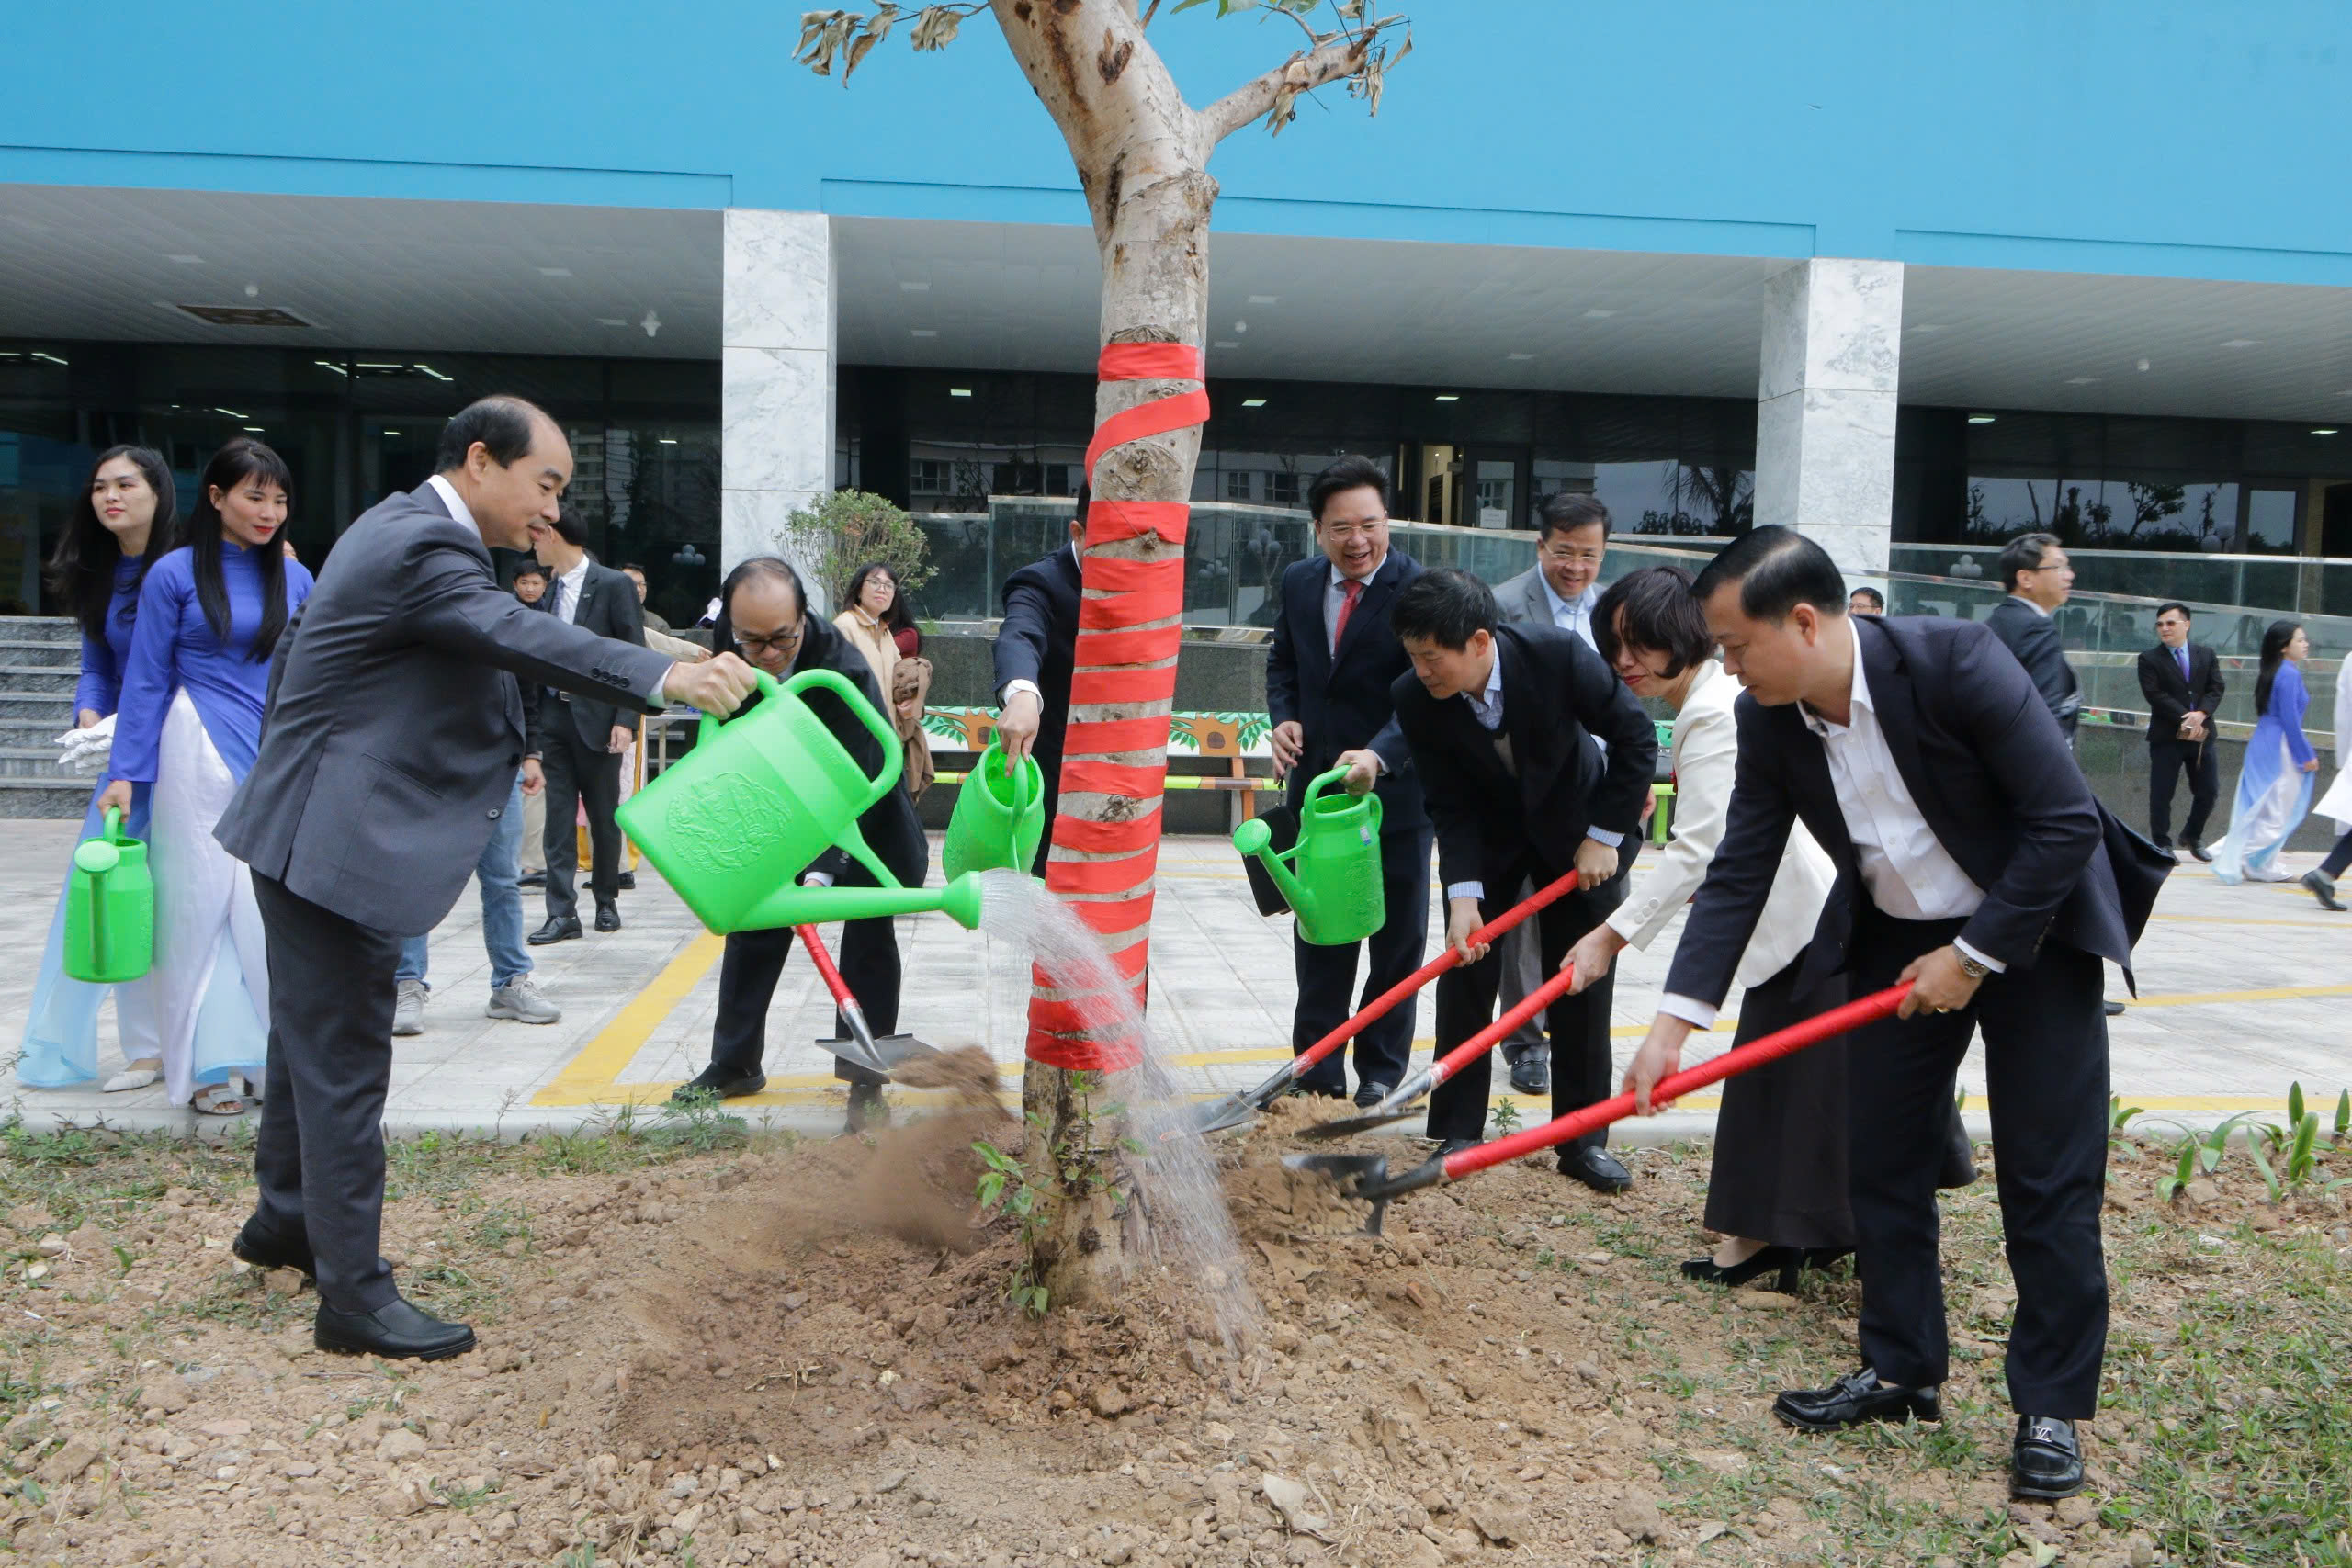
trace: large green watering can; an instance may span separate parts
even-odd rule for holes
[[[62,962],[63,972],[74,979],[97,984],[120,984],[145,976],[152,965],[154,904],[146,843],[123,835],[121,808],[110,807],[105,814],[102,836],[85,840],[75,850],[68,883]]]
[[[1008,868],[1027,874],[1045,830],[1043,771],[1034,757],[1024,757],[1019,769],[1008,769],[1001,743],[992,740],[969,772],[960,788],[943,846],[942,865],[950,879],[973,872]]]
[[[1298,936],[1313,945],[1340,945],[1367,938],[1382,927],[1385,915],[1379,840],[1382,811],[1379,796],[1323,793],[1346,778],[1346,768],[1323,773],[1312,782],[1301,805],[1298,837],[1295,848],[1279,855],[1271,849],[1271,829],[1259,818],[1245,822],[1233,834],[1236,849],[1261,861],[1296,914]]]
[[[898,784],[902,761],[899,737],[847,678],[831,670],[810,670],[779,683],[764,672],[754,672],[763,700],[730,722],[707,715],[695,749],[617,809],[619,825],[708,929],[719,934],[942,909],[968,930],[978,927],[981,891],[978,878],[962,878],[943,888],[903,888],[863,840],[857,818]],[[881,773],[868,776],[799,693],[819,686],[837,696],[880,743]],[[875,874],[877,887],[802,887],[796,880],[820,855],[837,846]]]

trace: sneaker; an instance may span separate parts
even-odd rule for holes
[[[493,990],[484,1012],[486,1017],[541,1025],[558,1022],[562,1017],[561,1010],[545,998],[537,989],[530,976],[526,975]]]
[[[394,1037],[419,1035],[423,1032],[423,1014],[428,990],[424,981],[404,979],[396,981],[396,1003],[391,1032]]]

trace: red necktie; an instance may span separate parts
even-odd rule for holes
[[[1348,579],[1343,581],[1343,601],[1332,629],[1331,639],[1332,651],[1336,654],[1352,612],[1363,592],[1363,584],[1359,580]]]

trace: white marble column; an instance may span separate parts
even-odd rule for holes
[[[1792,525],[1822,543],[1853,583],[1882,578],[1888,566],[1901,338],[1904,267],[1899,262],[1818,258],[1796,264],[1766,281],[1763,316],[1754,512],[1755,524]]]
[[[723,214],[722,439],[720,559],[722,571],[751,555],[790,552],[780,537],[787,516],[832,489],[835,441],[836,290],[828,217],[821,213],[730,209]]]

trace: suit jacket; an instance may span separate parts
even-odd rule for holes
[[[2179,723],[2187,712],[2196,710],[2207,715],[2209,738],[2215,733],[2212,722],[2225,692],[2214,651],[2191,640],[2188,645],[2190,675],[2185,681],[2173,650],[2160,644],[2142,652],[2137,660],[2138,682],[2151,711],[2146,737],[2150,741],[2177,739]]]
[[[1007,683],[1023,678],[1038,685],[1041,694],[1041,719],[1034,751],[1049,786],[1056,786],[1064,749],[1080,599],[1080,568],[1074,550],[1068,544],[1015,572],[1001,590],[1004,613],[992,650],[996,694],[1001,707]]]
[[[646,640],[642,609],[632,581],[622,573],[592,560],[586,562],[580,600],[572,623],[603,637],[643,646]],[[577,698],[558,689],[543,689],[539,694],[541,735],[568,724],[593,754],[605,751],[611,728],[623,719],[615,704],[594,697]],[[553,615],[558,585],[552,582],[537,607]]]
[[[1506,621],[1553,625],[1552,598],[1540,567],[1533,567],[1497,586],[1494,591],[1499,613]]]
[[[2120,823],[2096,799],[2033,682],[1985,625],[1933,617],[1854,617],[1867,682],[1898,772],[1938,840],[1986,897],[1959,933],[1975,949],[2014,967],[2030,963],[2045,935],[2116,963],[2131,975],[2131,953],[2172,861]],[[1838,870],[1803,976],[1808,984],[1844,969],[1856,911],[1868,898],[1823,746],[1793,705],[1767,708],[1746,694],[1737,702],[1737,775],[1724,837],[1698,894],[1664,989],[1713,1005],[1721,1003],[1770,895],[1792,828],[1801,820]]]
[[[1649,793],[1657,750],[1655,726],[1631,693],[1578,637],[1546,624],[1504,624],[1494,632],[1502,658],[1503,732],[1510,739],[1517,773],[1504,766],[1492,734],[1481,726],[1464,695],[1435,700],[1409,670],[1391,686],[1397,723],[1410,747],[1436,836],[1442,885],[1483,882],[1491,897],[1508,896],[1517,886],[1499,882],[1529,846],[1559,873],[1570,868],[1576,847],[1593,827],[1635,837],[1642,802]],[[1591,739],[1597,734],[1609,747],[1605,762]]]
[[[2022,664],[2070,743],[2077,729],[2080,705],[2078,679],[2065,658],[2063,640],[2054,618],[2012,594],[2005,597],[1992,611],[1985,623]]]
[[[345,531],[275,657],[258,758],[214,830],[228,852],[300,896],[359,924],[402,936],[427,933],[449,912],[487,843],[522,760],[526,728],[521,685],[554,685],[646,712],[671,660],[536,612],[500,587],[478,532],[452,519],[432,488],[389,496]]]
[[[1699,888],[1723,840],[1734,788],[1739,743],[1736,705],[1741,688],[1716,660],[1709,659],[1701,668],[1673,724],[1672,760],[1676,786],[1672,838],[1651,870],[1608,921],[1632,945],[1645,950]],[[1757,930],[1748,941],[1736,974],[1743,987],[1768,981],[1801,956],[1811,942],[1837,876],[1834,865],[1801,823],[1790,831]]]
[[[1360,594],[1335,654],[1330,644],[1324,608],[1330,565],[1319,552],[1285,569],[1278,586],[1279,602],[1266,677],[1270,717],[1276,724],[1296,720],[1302,727],[1306,747],[1288,784],[1287,803],[1296,810],[1315,777],[1329,769],[1342,751],[1368,748],[1380,754],[1386,768],[1375,789],[1382,800],[1383,833],[1421,830],[1427,824],[1420,780],[1413,770],[1411,750],[1396,726],[1393,691],[1400,677],[1410,679],[1410,660],[1389,623],[1389,608],[1398,592],[1422,570],[1411,558],[1393,548]]]

